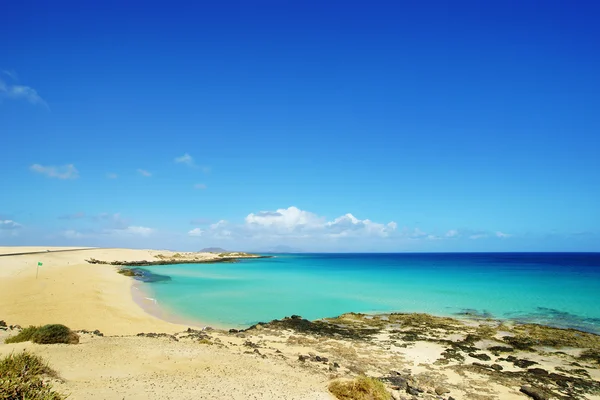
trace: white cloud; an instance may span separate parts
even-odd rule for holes
[[[34,164],[29,168],[33,171],[38,173],[43,174],[51,178],[64,179],[75,179],[79,177],[79,173],[73,164],[69,164],[62,166],[45,166],[38,164]]]
[[[224,220],[221,220],[216,223],[210,225],[210,229],[213,230],[219,229],[228,225],[228,222]]]
[[[197,228],[190,230],[188,233],[189,236],[197,237],[202,236],[203,230],[199,228]]]
[[[152,175],[153,174],[148,171],[143,169],[137,169],[137,172],[141,175],[145,177],[151,177]]]
[[[394,221],[387,224],[376,223],[368,219],[360,220],[351,214],[349,213],[329,222],[325,223],[325,227],[331,236],[368,236],[378,236],[385,237],[395,230],[397,225]]]
[[[379,237],[387,237],[397,229],[397,224],[393,221],[386,224],[377,223],[367,219],[361,220],[348,213],[328,222],[325,218],[308,211],[301,210],[293,206],[286,209],[278,209],[274,211],[264,211],[249,214],[245,219],[244,227],[247,235],[284,235],[288,237],[329,237],[333,238],[340,237],[362,237],[366,236]]]
[[[208,233],[214,238],[219,239],[229,239],[233,237],[234,233],[229,226],[228,222],[224,220],[221,220],[216,223],[210,225]]]
[[[190,167],[195,168],[196,166],[193,157],[187,153],[186,152],[183,156],[177,157],[174,159],[175,163],[179,163],[184,164]]]
[[[449,230],[445,235],[446,238],[456,238],[460,236],[460,234],[458,230],[452,229],[453,230]]]
[[[496,237],[501,238],[507,238],[513,236],[510,234],[505,233],[498,231],[495,233]]]
[[[0,220],[0,229],[5,230],[12,230],[17,229],[22,227],[22,225],[12,220]]]
[[[48,104],[45,101],[37,92],[36,90],[28,86],[20,85],[8,84],[0,79],[0,97],[19,100],[25,100],[34,105],[41,105],[47,108],[49,108]],[[2,71],[7,75],[14,77],[11,72],[7,71]]]
[[[123,233],[132,235],[141,236],[148,236],[155,232],[155,230],[151,228],[140,226],[128,226],[127,228],[120,230],[119,231]]]
[[[208,187],[204,184],[195,184],[194,187],[196,189],[202,190],[207,188]]]
[[[413,230],[409,230],[405,229],[403,230],[404,235],[412,239],[419,239],[426,238],[429,234],[425,232],[418,228],[414,228]]]
[[[118,177],[118,175],[114,173],[109,173],[105,176],[109,179],[117,179]]]
[[[268,228],[274,231],[285,232],[290,232],[300,230],[306,230],[324,228],[325,219],[320,217],[310,212],[301,210],[293,206],[286,209],[279,209],[275,211],[263,211],[249,214],[245,219],[246,225],[251,228]]]

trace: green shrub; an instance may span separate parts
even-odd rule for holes
[[[9,344],[10,343],[18,343],[28,341],[30,341],[32,336],[39,328],[39,325],[38,327],[34,326],[29,326],[29,327],[22,329],[16,336],[10,337],[5,340],[5,343]]]
[[[19,399],[38,400],[64,400],[66,397],[52,390],[52,386],[42,380],[43,375],[55,377],[57,376],[56,372],[49,368],[42,358],[29,352],[24,352],[17,354],[12,354],[0,359],[0,400],[15,400]]]
[[[59,343],[70,344],[75,344],[79,343],[79,336],[64,325],[58,324],[50,324],[41,327],[36,330],[31,337],[32,342],[40,344],[55,344]]]
[[[330,392],[338,399],[343,400],[389,400],[391,396],[382,382],[376,379],[364,376],[362,376],[352,381],[335,381],[330,384],[329,387]]]

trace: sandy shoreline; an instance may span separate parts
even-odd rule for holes
[[[131,294],[132,286],[135,281],[128,277],[116,273],[117,266],[88,264],[85,260],[91,257],[100,259],[131,260],[148,259],[158,252],[151,250],[105,249],[89,250],[9,256],[0,257],[0,303],[2,311],[2,318],[22,326],[60,322],[74,329],[100,330],[112,335],[133,334],[145,331],[175,332],[188,327],[161,320],[147,313],[135,302]],[[21,248],[0,248],[0,254],[23,252]],[[36,278],[37,262],[42,262],[37,280]],[[32,251],[38,251],[46,248],[33,248]]]

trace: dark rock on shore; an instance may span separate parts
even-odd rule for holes
[[[177,337],[174,335],[163,333],[138,333],[137,336],[140,337],[159,338],[163,337],[168,338],[174,341],[179,341]]]
[[[339,324],[321,320],[311,321],[304,319],[299,316],[294,316],[294,318],[289,317],[279,320],[273,320],[267,323],[260,322],[244,330],[244,332],[266,328],[278,330],[290,329],[300,333],[312,334],[318,336],[337,336],[349,339],[369,339],[375,334],[379,333],[382,328],[378,327],[346,323],[340,318]]]
[[[513,356],[507,356],[509,357],[497,359],[503,361],[511,362],[514,365],[520,368],[527,368],[533,365],[538,364],[537,362],[524,359],[519,359]]]
[[[486,354],[482,353],[481,354],[469,353],[468,355],[473,358],[475,358],[484,361],[490,361],[491,359],[491,357]]]
[[[512,352],[515,350],[511,347],[501,346],[493,346],[488,348],[488,350],[492,352],[492,353],[497,356],[500,354],[498,353],[507,352]]]
[[[489,367],[492,368],[494,370],[498,371],[502,371],[503,369],[503,367],[501,365],[497,364],[493,364]]]
[[[522,386],[519,391],[527,395],[535,400],[549,400],[550,397],[546,394],[543,390],[529,386]]]
[[[78,333],[87,334],[91,334],[97,336],[103,337],[105,335],[98,330],[91,331],[85,330],[79,330],[74,332]]]

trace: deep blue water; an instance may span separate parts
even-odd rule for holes
[[[600,253],[456,253],[402,254],[282,254],[270,259],[246,260],[233,264],[191,264],[143,267],[151,273],[171,276],[170,280],[142,284],[149,296],[154,297],[162,308],[185,319],[223,326],[239,327],[296,314],[311,319],[334,316],[347,312],[425,312],[437,315],[453,316],[467,312],[491,317],[541,323],[553,326],[573,328],[600,333]]]

